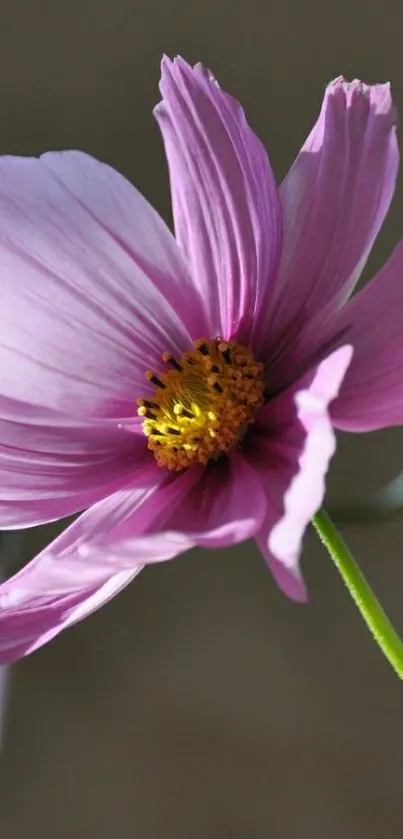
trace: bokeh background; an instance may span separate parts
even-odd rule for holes
[[[99,613],[70,630],[12,670],[5,742],[0,759],[0,836],[9,839],[203,839],[302,839],[314,836],[330,839],[391,839],[403,836],[403,689],[372,642],[332,565],[311,533],[306,540],[303,562],[311,593],[310,606],[295,606],[278,593],[252,543],[222,552],[196,552],[146,571],[134,584]],[[169,190],[162,145],[151,112],[158,96],[159,59],[164,51],[208,64],[224,86],[243,102],[252,125],[266,144],[279,179],[286,171],[317,114],[325,83],[340,73],[370,81],[392,80],[397,107],[403,112],[402,0],[278,0],[205,0],[196,4],[188,0],[5,0],[0,10],[0,153],[36,154],[46,149],[78,147],[114,165],[133,181],[169,220]],[[403,436],[397,430],[363,437],[342,438],[329,481],[330,502],[350,500],[387,480],[403,466]],[[345,528],[345,534],[392,617],[403,631],[403,522]],[[403,186],[400,182],[390,215],[370,260],[370,270],[377,268],[403,232]],[[24,551],[27,558],[52,536],[53,528],[25,534]]]

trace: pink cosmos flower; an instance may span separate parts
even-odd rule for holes
[[[9,662],[37,648],[62,630],[95,610],[130,582],[145,565],[171,558],[193,546],[218,547],[254,537],[279,586],[292,598],[303,601],[306,595],[298,563],[303,531],[323,501],[325,476],[335,445],[333,427],[360,432],[403,422],[403,244],[399,245],[386,266],[364,290],[348,301],[391,202],[398,165],[395,118],[388,85],[368,86],[338,79],[328,86],[319,118],[282,186],[278,189],[264,149],[249,127],[240,107],[203,68],[162,60],[161,101],[155,112],[164,140],[171,180],[175,238],[149,204],[120,174],[80,152],[51,152],[38,159],[0,158],[0,200],[1,356],[0,409],[1,527],[13,529],[36,525],[85,510],[67,530],[19,573],[0,587],[0,662]]]

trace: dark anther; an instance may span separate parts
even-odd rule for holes
[[[197,346],[197,348],[200,353],[205,356],[209,355],[209,350],[206,344],[204,343],[201,344]]]
[[[226,362],[226,363],[230,364],[231,362],[231,350],[232,349],[228,348],[225,350],[221,352],[223,353],[221,353]]]
[[[168,427],[167,430],[168,433],[172,435],[181,435],[181,431],[171,427]]]
[[[212,365],[211,370],[211,371],[215,373],[219,373],[220,372],[220,368],[216,365]]]
[[[152,420],[156,420],[157,418],[156,414],[152,413],[152,411],[148,410],[147,409],[145,416],[148,419]]]
[[[215,390],[219,393],[222,393],[223,391],[223,389],[218,382],[215,382],[213,386]]]
[[[165,362],[178,371],[181,372],[183,371],[183,368],[179,363],[174,357],[170,355],[171,356],[165,356],[164,359]]]
[[[159,409],[159,404],[148,400],[143,399],[140,404],[148,409],[152,409],[154,408]]]
[[[166,386],[154,373],[153,375],[149,377],[149,381],[156,386],[161,388],[165,390]]]

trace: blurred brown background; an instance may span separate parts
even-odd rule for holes
[[[290,604],[277,590],[252,544],[216,553],[195,553],[150,570],[101,612],[72,629],[13,669],[6,742],[0,763],[0,837],[8,839],[196,839],[305,839],[370,839],[403,836],[403,688],[376,649],[326,555],[310,535],[305,546],[304,567],[312,593],[309,607]],[[282,177],[316,116],[325,84],[338,73],[371,81],[391,79],[399,109],[403,112],[402,0],[281,0],[271,3],[266,0],[96,0],[2,0],[0,34],[0,153],[36,153],[49,148],[80,147],[121,169],[168,218],[169,192],[162,145],[150,111],[156,101],[160,55],[178,53],[211,66],[223,85],[242,101],[252,124],[267,146],[277,174]],[[335,500],[350,498],[392,476],[403,464],[403,434],[397,431],[343,440],[331,474],[330,495]],[[381,526],[346,528],[346,535],[392,617],[403,631],[403,522]],[[370,262],[376,268],[403,232],[403,184]],[[49,530],[26,536],[27,557],[50,536]]]

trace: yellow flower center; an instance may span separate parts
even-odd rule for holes
[[[138,399],[138,414],[144,418],[143,429],[148,438],[148,445],[159,465],[177,471],[182,470],[195,463],[205,464],[210,459],[232,451],[237,448],[249,424],[253,422],[255,410],[263,402],[264,386],[263,375],[264,365],[255,361],[250,350],[234,341],[225,342],[218,338],[211,340],[202,339],[195,342],[191,350],[177,359],[165,352],[161,358],[170,368],[158,375],[150,371],[145,376],[156,387],[152,399]]]

